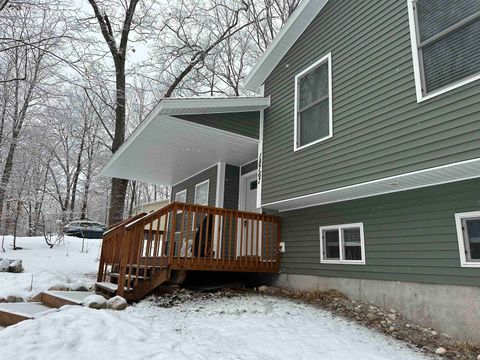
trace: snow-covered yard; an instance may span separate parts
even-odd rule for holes
[[[90,286],[94,283],[98,265],[98,258],[101,240],[93,239],[85,240],[84,252],[82,254],[82,239],[66,236],[64,244],[54,246],[51,250],[47,245],[43,237],[29,237],[17,238],[17,246],[23,249],[13,251],[11,246],[13,238],[7,235],[4,245],[6,252],[0,252],[0,258],[19,259],[23,260],[24,273],[18,274],[0,272],[0,298],[10,295],[19,296],[25,298],[54,286],[58,287],[62,286],[74,289],[80,286]]]
[[[314,360],[319,359],[418,360],[427,359],[424,355],[396,341],[351,322],[334,316],[328,312],[310,306],[268,296],[258,295],[243,295],[234,297],[216,296],[208,298],[196,297],[169,308],[163,307],[152,297],[122,311],[98,310],[73,306],[65,306],[59,310],[50,312],[0,331],[0,359],[32,360],[55,359],[126,359],[130,360],[143,359],[194,360],[199,359],[259,359],[263,360],[302,359]],[[7,252],[7,257],[23,259],[26,272],[22,274],[0,273],[0,296],[13,295],[26,296],[55,285],[68,285],[72,287],[79,283],[91,284],[94,280],[92,273],[96,272],[99,241],[89,240],[88,253],[81,253],[81,240],[67,237],[65,245],[49,249],[41,238],[22,238],[17,243],[25,250]],[[32,291],[30,285],[32,274],[34,278]]]
[[[251,295],[239,297],[189,301],[171,308],[157,307],[153,301],[144,301],[123,311],[99,310],[69,306],[39,318],[21,323],[0,332],[2,358],[27,359],[166,359],[170,360],[223,359],[259,359],[263,360],[298,359],[344,360],[348,359],[385,360],[416,360],[425,359],[422,355],[403,345],[343,319],[336,318],[322,310],[271,297]]]

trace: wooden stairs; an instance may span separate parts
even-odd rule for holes
[[[100,294],[108,298],[118,295],[122,296],[128,301],[136,301],[141,299],[156,288],[169,280],[170,274],[170,270],[160,266],[148,266],[134,264],[126,266],[125,276],[121,277],[121,273],[113,271],[109,273],[110,281],[97,282],[95,285],[95,290],[97,294]],[[120,283],[123,283],[123,288],[119,289]]]

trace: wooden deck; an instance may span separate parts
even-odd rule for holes
[[[126,220],[110,229],[104,236],[98,275],[99,290],[124,296],[131,300],[140,299],[162,283],[170,280],[171,272],[177,270],[250,272],[275,273],[279,271],[280,218],[274,216],[212,207],[179,203],[171,203],[166,207],[148,214],[141,214]]]

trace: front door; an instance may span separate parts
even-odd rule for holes
[[[261,247],[261,236],[258,234],[262,234],[262,224],[260,221],[249,219],[238,219],[237,244],[237,252],[238,256],[259,256]],[[240,210],[248,212],[253,212],[260,213],[261,209],[257,208],[257,171],[241,176],[240,197]]]

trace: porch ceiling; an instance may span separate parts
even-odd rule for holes
[[[200,124],[167,115],[161,115],[157,113],[149,115],[126,142],[112,157],[101,171],[102,176],[121,178],[165,185],[171,185],[219,162],[224,162],[236,165],[241,165],[256,158],[258,149],[258,140]]]

